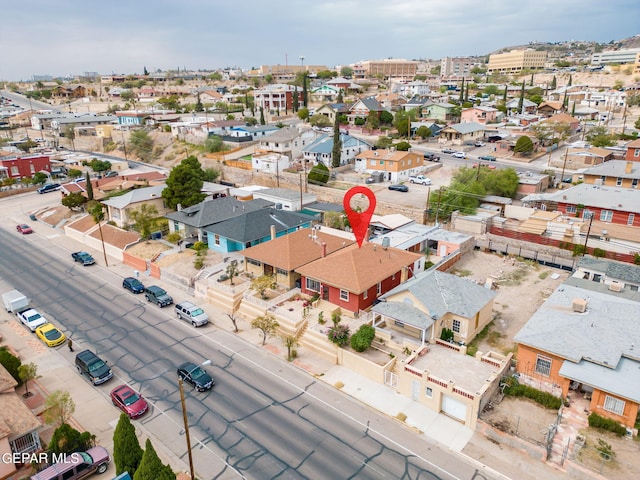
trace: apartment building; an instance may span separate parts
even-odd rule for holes
[[[640,47],[635,49],[611,50],[599,52],[592,54],[591,61],[591,65],[616,64],[632,64],[637,63],[636,59],[640,51]]]
[[[416,76],[418,64],[420,62],[401,59],[385,59],[383,60],[362,62],[361,66],[367,76],[372,77],[380,75],[385,78],[411,80]]]
[[[440,64],[441,68],[440,73],[441,77],[448,77],[452,76],[457,77],[471,77],[471,71],[479,62],[476,58],[466,57],[443,57]]]
[[[513,50],[507,53],[493,54],[489,56],[489,61],[487,70],[489,74],[496,73],[509,74],[518,73],[524,70],[539,70],[544,69],[547,56],[547,52],[543,51],[537,51],[530,48],[525,50]]]

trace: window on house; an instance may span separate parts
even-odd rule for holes
[[[610,412],[614,413],[618,415],[622,415],[624,413],[625,401],[619,399],[608,395],[605,398],[604,409]]]
[[[461,329],[461,324],[460,320],[454,319],[452,324],[452,328],[455,333],[460,333]]]
[[[613,213],[612,211],[602,210],[600,216],[600,220],[603,221],[610,222],[612,219]]]
[[[384,164],[384,160],[380,160],[379,163],[379,165],[383,166]]]
[[[362,298],[366,300],[368,297],[368,290],[365,290],[363,293]]]
[[[567,205],[566,210],[567,213],[571,213],[575,214],[577,210],[575,205]]]
[[[18,176],[19,174],[19,170],[17,166],[11,166],[11,176]]]
[[[638,180],[639,179],[636,178],[632,179],[631,187],[633,188],[637,188],[638,184]]]
[[[395,326],[397,326],[399,328],[404,328],[405,326],[405,324],[403,322],[399,321],[395,320],[397,321],[394,321]]]
[[[426,387],[425,390],[425,396],[431,398],[433,397],[433,391],[431,387]]]
[[[305,281],[306,289],[310,291],[316,292],[320,293],[320,283],[319,281],[308,278],[306,278]]]
[[[616,181],[616,185],[619,186],[621,186],[623,181],[622,178],[618,177]]]
[[[247,258],[246,260],[249,264],[257,266],[261,266],[262,264],[261,262],[253,259]]]
[[[347,301],[349,301],[349,292],[344,290],[340,290],[340,300]]]
[[[33,174],[35,173],[35,166],[32,164],[29,165],[30,169],[30,173]]]
[[[627,225],[633,225],[634,223],[635,218],[635,214],[631,213],[628,216]]]
[[[219,246],[220,244],[220,236],[218,234],[214,234],[214,245]]]
[[[377,295],[380,295],[381,293],[381,283],[378,283],[377,286]]]
[[[635,149],[634,152],[634,157],[640,157],[640,149]]]
[[[373,166],[371,167],[375,166],[375,160],[371,159],[370,162],[370,166]]]
[[[278,268],[276,270],[277,274],[284,277],[288,276],[288,272],[285,270]]]
[[[548,357],[540,355],[538,355],[536,360],[535,371],[537,373],[545,376],[549,376],[550,374],[552,360]]]

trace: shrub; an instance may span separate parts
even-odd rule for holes
[[[19,374],[19,368],[21,365],[21,360],[9,352],[6,347],[0,347],[0,362],[14,379],[18,382],[18,386],[22,385],[22,380]]]
[[[175,244],[177,244],[181,237],[180,233],[176,232],[173,232],[169,234],[164,238],[169,242]]]
[[[528,398],[548,409],[552,409],[556,410],[560,408],[563,403],[562,399],[551,394],[526,385],[519,384],[517,380],[513,378],[505,379],[505,381],[508,385],[504,392],[507,395],[517,397],[523,397]]]
[[[595,413],[591,413],[588,418],[589,426],[595,428],[612,432],[619,436],[624,436],[626,433],[626,428],[615,420],[603,417]]]
[[[330,328],[328,334],[328,339],[333,343],[343,348],[349,341],[349,329],[348,325],[342,325],[338,324]]]
[[[451,329],[445,328],[443,328],[440,336],[441,340],[446,341],[452,341],[454,337],[454,333]]]
[[[49,445],[49,452],[57,454],[64,453],[71,453],[81,451],[85,451],[95,446],[95,436],[88,432],[80,432],[69,425],[63,422],[54,432]]]
[[[372,342],[375,337],[375,329],[370,325],[365,324],[360,326],[358,330],[351,336],[350,343],[352,348],[357,352],[362,352],[369,348]]]
[[[606,251],[604,250],[599,248],[595,248],[593,251],[593,256],[598,258],[602,258],[605,257],[606,253]]]

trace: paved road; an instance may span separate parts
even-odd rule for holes
[[[17,205],[35,205],[47,200],[33,193],[15,198],[2,200],[4,221],[0,233],[3,249],[0,255],[0,279],[28,295],[34,304],[74,338],[76,345],[94,349],[113,366],[116,377],[140,390],[152,403],[153,409],[139,424],[161,440],[175,456],[186,459],[175,366],[185,360],[199,362],[209,359],[214,363],[209,369],[218,382],[213,390],[206,393],[186,392],[195,464],[199,478],[424,478],[471,479],[475,469],[391,419],[368,408],[274,356],[211,324],[198,330],[175,320],[171,309],[160,309],[120,288],[121,277],[101,266],[82,267],[71,262],[67,238],[55,239],[55,230],[43,230],[43,224],[36,225],[43,234],[22,236],[13,231],[15,220],[24,214]],[[106,396],[117,380],[98,387],[105,402],[90,407],[112,409]]]

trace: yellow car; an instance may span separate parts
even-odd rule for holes
[[[66,341],[66,336],[54,326],[50,323],[45,323],[36,329],[35,333],[46,345],[50,347],[54,347],[58,346],[62,344]]]

